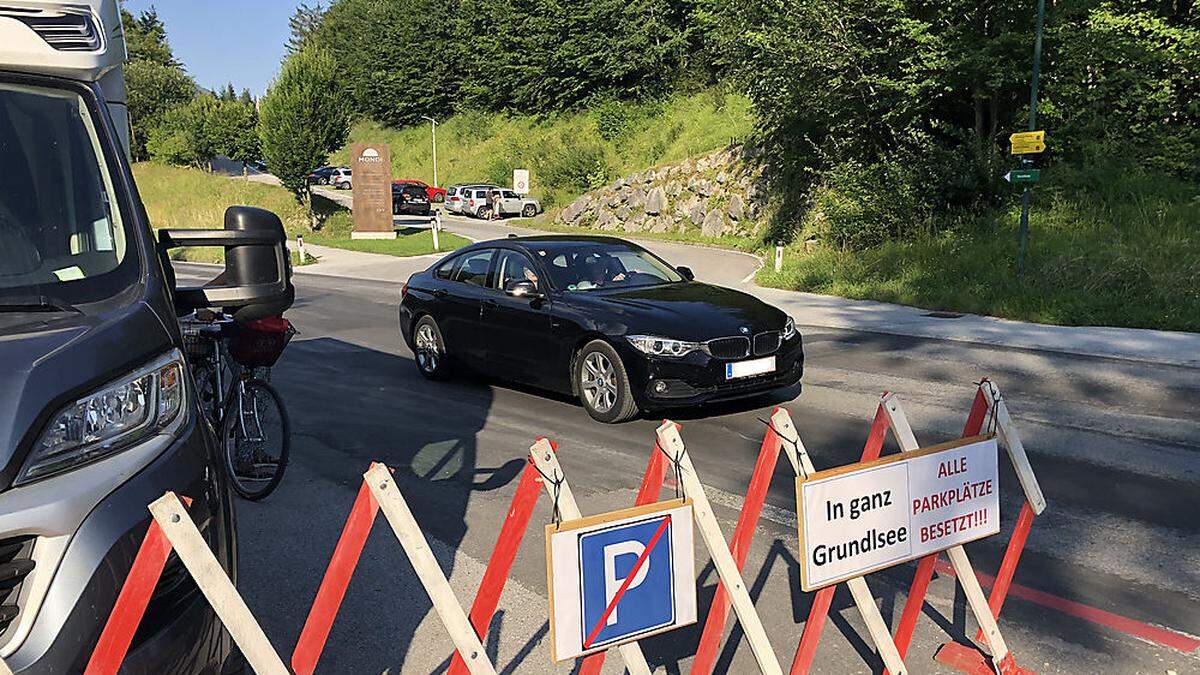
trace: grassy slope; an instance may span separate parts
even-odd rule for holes
[[[349,240],[349,233],[352,228],[349,212],[327,200],[321,200],[317,210],[333,209],[319,233],[309,233],[307,211],[286,190],[277,186],[207,173],[197,169],[177,167],[143,161],[133,167],[136,183],[154,228],[222,228],[224,211],[229,206],[238,204],[256,206],[270,210],[279,215],[289,238],[302,233],[310,243],[402,256],[419,255],[433,252],[431,233],[419,232],[399,236],[396,240],[371,242]],[[202,262],[223,262],[223,252],[218,248],[204,247],[176,249],[170,253],[174,259]],[[447,233],[442,236],[441,250],[446,251],[468,244],[468,240]],[[292,251],[293,263],[298,263],[297,253]]]
[[[222,228],[225,209],[232,205],[251,205],[271,210],[280,217],[289,236],[308,231],[306,210],[285,190],[277,186],[207,173],[198,169],[184,168],[148,162],[134,164],[133,171],[137,187],[154,228]],[[172,258],[205,262],[222,262],[223,254],[220,249],[205,247],[172,250]]]
[[[765,285],[1046,323],[1072,325],[1102,325],[1200,331],[1200,197],[1194,188],[1165,176],[1100,170],[1076,171],[1060,166],[1045,172],[1055,181],[1041,189],[1031,211],[1029,248],[1024,275],[1015,275],[1019,207],[1015,205],[955,231],[850,254],[821,247],[808,255],[798,246],[789,247],[780,274],[769,267],[760,272],[758,282]]]
[[[607,142],[598,135],[596,113],[584,112],[546,117],[469,113],[457,115],[437,126],[439,184],[486,181],[509,185],[514,164],[527,164],[583,144],[601,144],[611,177],[628,174],[657,164],[676,161],[723,146],[750,133],[754,124],[750,104],[747,98],[714,90],[690,95],[677,95],[659,103],[626,106],[625,112],[631,117],[626,131]],[[432,146],[428,124],[397,130],[383,128],[371,122],[361,122],[352,129],[349,142],[386,142],[392,150],[393,177],[432,180]],[[545,207],[565,204],[586,190],[575,187],[545,185],[535,170],[531,172],[531,193],[542,200]],[[344,148],[330,157],[336,164],[348,164],[348,150]]]

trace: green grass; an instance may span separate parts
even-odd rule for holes
[[[323,246],[328,246],[357,251],[398,256],[413,256],[434,253],[432,233],[430,230],[407,230],[399,233],[396,239],[389,240],[355,239],[328,236],[321,234],[306,235],[305,242]],[[458,235],[443,231],[439,235],[439,252],[449,252],[471,243],[471,241]]]
[[[1047,172],[1058,181],[1040,189],[1031,211],[1029,245],[1024,275],[1015,274],[1019,207],[1014,206],[950,231],[852,253],[820,247],[808,254],[798,245],[788,247],[781,273],[768,266],[758,275],[759,284],[855,298],[878,300],[932,309],[967,312],[1060,325],[1098,325],[1200,331],[1200,195],[1194,187],[1165,176],[1133,171],[1113,172],[1103,169],[1079,171],[1058,167]]]
[[[198,169],[178,167],[142,161],[132,166],[135,180],[153,228],[219,229],[223,226],[224,211],[231,205],[249,205],[268,209],[279,216],[289,237],[306,233],[308,220],[306,209],[281,187],[206,172]],[[223,262],[223,252],[220,248],[202,247],[171,250],[172,259],[200,262]],[[293,263],[299,261],[293,253]]]
[[[486,181],[509,185],[513,168],[530,168],[532,195],[540,199],[546,208],[564,204],[605,181],[659,164],[677,161],[722,147],[751,133],[754,120],[748,98],[711,89],[695,94],[673,96],[658,102],[635,104],[609,104],[625,122],[623,128],[602,139],[598,127],[605,112],[587,111],[543,117],[466,112],[443,121],[437,128],[439,184]],[[353,126],[348,144],[356,142],[387,143],[391,149],[394,178],[415,178],[433,182],[432,146],[428,124],[391,130],[368,121]],[[603,161],[601,166],[580,168],[571,158],[590,161],[597,152]],[[331,155],[330,163],[349,164],[347,147]]]

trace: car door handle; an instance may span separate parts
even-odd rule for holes
[[[487,299],[489,300],[484,300],[482,304],[486,307],[491,308],[499,308],[499,303],[495,300]]]
[[[448,291],[441,289],[436,290],[432,291],[432,295],[437,298],[444,298],[448,295]]]

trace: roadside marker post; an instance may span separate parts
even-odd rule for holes
[[[657,429],[658,446],[679,470],[681,484],[687,497],[693,500],[693,516],[720,578],[725,585],[741,627],[749,643],[760,670],[766,675],[782,675],[782,670],[767,637],[765,630],[749,596],[747,589],[710,505],[700,480],[680,435],[678,425],[668,420]]]
[[[980,662],[970,665],[962,651],[974,651],[966,648],[957,649],[949,644],[943,646],[937,655],[942,663],[967,672],[985,673],[995,671],[1003,674],[1028,672],[1019,667],[1000,632],[996,619],[963,547],[959,545],[946,550],[957,579],[961,584],[969,606],[989,647],[991,665]],[[938,554],[934,552],[921,561],[902,615],[902,620],[897,632],[907,647],[928,586],[928,579],[922,579],[923,572],[931,574]],[[919,446],[897,397],[889,393],[884,395],[882,406],[903,453],[917,450]],[[973,414],[969,418],[969,424],[978,416]]]

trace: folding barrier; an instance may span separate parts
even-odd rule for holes
[[[376,516],[382,511],[413,565],[455,647],[449,670],[456,675],[495,673],[482,645],[542,488],[554,501],[557,518],[573,520],[582,516],[551,441],[540,437],[531,450],[468,616],[462,608],[387,467],[374,462],[366,473],[291,657],[291,672],[308,675],[315,669]],[[797,476],[808,477],[816,471],[788,411],[776,407],[767,427],[732,540],[726,543],[682,439],[679,425],[666,420],[658,429],[634,505],[641,506],[656,503],[671,462],[679,486],[692,501],[692,516],[716,568],[719,580],[693,663],[694,672],[711,673],[731,606],[737,616],[760,670],[771,675],[782,672],[741,575],[781,449],[785,452]],[[176,552],[252,667],[258,673],[289,673],[173,492],[149,505],[153,519],[86,669],[87,674],[115,673],[121,664],[171,550]],[[998,387],[985,379],[978,387],[963,437],[977,435],[988,417],[1004,441],[1026,497],[990,596],[986,598],[961,545],[945,550],[981,629],[976,639],[984,641],[990,652],[990,665],[975,648],[948,642],[936,654],[940,662],[968,672],[1020,673],[996,623],[1034,517],[1046,504]],[[907,673],[903,662],[938,558],[936,553],[920,559],[895,635],[891,634],[862,575],[845,581],[888,673]],[[890,427],[904,453],[919,447],[897,397],[885,392],[874,418],[861,461],[877,460]],[[836,585],[817,590],[789,672],[804,673],[811,667]],[[636,675],[649,675],[649,668],[637,641],[618,646],[627,669]],[[603,668],[605,651],[583,657],[579,673],[595,675]],[[0,675],[8,671],[0,660]]]
[[[85,675],[106,675],[118,672],[170,552],[175,551],[256,674],[286,675],[290,672],[281,660],[174,493],[168,492],[149,506],[153,519],[85,671]],[[306,623],[293,658],[295,672],[312,673],[376,514],[382,511],[412,563],[438,615],[460,653],[466,654],[466,665],[471,675],[495,675],[494,669],[392,477],[391,472],[383,465],[375,462],[364,475],[364,481]]]

